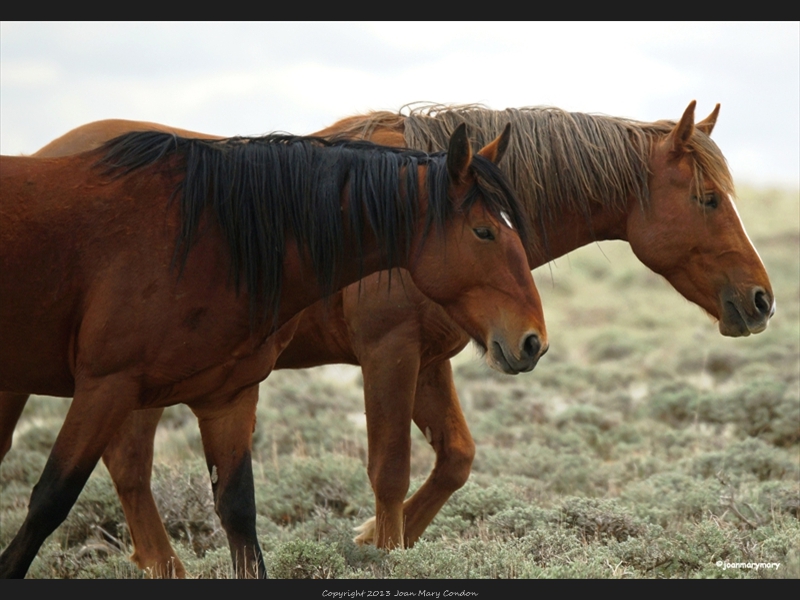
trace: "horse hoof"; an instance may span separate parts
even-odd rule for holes
[[[355,531],[359,532],[359,535],[354,538],[354,542],[360,546],[367,544],[374,544],[375,524],[375,517],[372,517],[359,526],[354,528]]]

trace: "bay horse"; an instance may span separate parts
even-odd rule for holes
[[[441,147],[456,124],[466,120],[478,141],[489,139],[508,121],[516,127],[502,167],[510,177],[524,205],[528,222],[535,232],[526,249],[531,270],[595,240],[626,240],[643,263],[665,277],[680,293],[718,319],[722,335],[741,336],[763,331],[774,311],[774,299],[767,274],[740,221],[733,200],[733,181],[721,151],[709,137],[718,118],[719,104],[707,118],[694,124],[694,100],[678,120],[652,123],[538,107],[493,111],[480,106],[419,105],[396,113],[384,111],[345,118],[317,135],[372,139],[383,144],[431,150]],[[387,292],[382,280],[374,275],[336,294],[329,306],[315,305],[303,312],[293,339],[278,357],[274,368],[301,368],[338,362],[362,366],[369,442],[369,473],[376,499],[376,516],[363,525],[357,541],[384,547],[414,544],[449,497],[467,481],[476,448],[458,403],[449,359],[463,348],[467,338],[440,309],[411,287]],[[117,488],[135,545],[134,562],[152,571],[172,562],[179,577],[185,572],[170,545],[149,488],[153,440],[161,410],[137,411],[103,457]],[[36,155],[62,155],[98,146],[120,130],[146,130],[155,124],[111,119],[81,126],[40,150]],[[406,501],[409,482],[410,425],[413,419],[436,452],[436,463],[429,479]],[[9,424],[0,441],[9,444],[12,430],[27,396],[0,401]]]
[[[267,376],[276,356],[291,336],[304,308],[373,272],[402,267],[417,287],[439,305],[485,349],[487,362],[511,374],[531,370],[548,346],[541,305],[524,253],[527,227],[519,205],[496,163],[508,145],[509,128],[475,155],[462,125],[453,132],[446,154],[388,148],[361,141],[337,141],[282,135],[218,140],[181,138],[161,131],[125,134],[90,152],[58,158],[0,157],[0,330],[0,389],[17,394],[36,393],[74,398],[30,501],[27,517],[0,557],[0,577],[23,577],[45,539],[65,519],[95,465],[124,422],[135,410],[187,403],[198,418],[217,511],[227,534],[237,575],[267,576],[255,530],[255,506],[249,444],[255,422],[253,390]]]

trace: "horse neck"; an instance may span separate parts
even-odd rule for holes
[[[284,280],[282,286],[283,292],[277,322],[280,326],[288,321],[296,312],[333,295],[337,291],[352,284],[373,273],[394,268],[409,269],[410,257],[415,255],[422,238],[420,232],[424,231],[428,205],[426,174],[426,167],[419,166],[418,171],[418,212],[414,229],[417,233],[411,241],[411,248],[407,248],[401,243],[395,250],[393,265],[388,264],[381,242],[366,222],[364,215],[364,230],[359,238],[349,227],[350,210],[354,210],[344,198],[341,205],[341,217],[343,221],[343,253],[335,271],[330,293],[326,292],[320,284],[309,259],[303,256],[307,253],[299,249],[294,239],[287,241],[283,266]],[[434,230],[429,235],[437,235]]]
[[[632,211],[641,210],[649,184],[642,186],[639,180],[649,169],[652,161],[653,133],[631,122],[625,136],[621,140],[618,136],[600,137],[600,141],[594,143],[589,158],[594,168],[577,167],[572,175],[555,172],[557,164],[569,163],[569,154],[557,160],[545,159],[545,163],[538,166],[543,169],[544,180],[558,180],[562,177],[575,177],[575,181],[565,188],[574,190],[561,196],[563,187],[553,186],[554,196],[549,196],[539,190],[532,192],[527,182],[520,182],[519,194],[524,204],[531,209],[529,222],[541,247],[538,252],[529,250],[528,255],[532,267],[536,267],[590,243],[607,240],[627,240],[628,217]],[[639,160],[631,160],[631,156],[639,157]],[[643,154],[650,154],[649,158],[643,158]],[[555,202],[549,207],[547,202]],[[638,161],[646,160],[647,164]]]
[[[589,208],[589,216],[582,212],[574,210],[568,210],[560,213],[557,219],[551,219],[544,223],[534,218],[529,223],[540,248],[529,247],[527,252],[530,268],[534,269],[548,262],[590,243],[607,240],[627,240],[627,222],[628,212],[597,202],[592,202]],[[638,207],[638,202],[631,200],[627,206]]]
[[[406,146],[404,134],[404,118],[400,115],[383,111],[377,111],[361,115],[357,115],[340,120],[332,125],[312,134],[313,136],[327,138],[341,136],[353,139],[361,139],[368,140],[374,143],[389,146],[402,147]]]
[[[330,293],[326,292],[319,283],[315,273],[308,261],[303,259],[294,242],[288,243],[286,247],[286,257],[284,261],[284,280],[282,284],[283,292],[277,317],[272,324],[272,331],[286,323],[298,312],[320,301],[332,298],[336,292],[371,274],[389,268],[377,244],[364,239],[363,252],[359,255],[351,254],[346,251],[340,264]],[[395,267],[405,268],[409,266],[402,255]],[[345,247],[352,247],[352,238],[345,238]]]

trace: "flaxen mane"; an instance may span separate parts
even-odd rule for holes
[[[466,122],[470,139],[478,148],[494,139],[508,122],[512,124],[511,142],[500,167],[508,176],[528,215],[530,224],[538,223],[543,231],[565,211],[583,213],[589,219],[592,203],[599,203],[611,209],[625,210],[629,198],[635,198],[645,207],[649,201],[648,168],[652,143],[667,135],[676,124],[671,121],[644,122],[595,114],[574,113],[551,107],[532,107],[491,110],[478,105],[453,106],[433,104],[415,104],[404,107],[399,113],[375,112],[350,122],[348,135],[367,135],[382,126],[403,132],[407,146],[433,152],[441,150],[458,124]],[[724,193],[733,194],[733,182],[724,157],[714,142],[702,132],[696,129],[686,148],[695,158],[695,183],[698,195],[702,195],[704,179],[710,179]],[[548,240],[538,240],[546,249]]]
[[[284,247],[293,238],[310,259],[323,290],[331,292],[345,249],[341,206],[346,192],[350,218],[348,226],[357,247],[346,250],[361,259],[360,239],[370,229],[380,244],[388,269],[407,259],[419,210],[418,166],[426,166],[427,208],[425,234],[442,226],[452,214],[455,206],[448,196],[450,184],[445,155],[379,146],[363,141],[336,141],[275,134],[262,137],[215,140],[181,138],[169,133],[146,131],[126,134],[110,141],[96,151],[101,158],[97,164],[111,175],[122,178],[137,170],[156,164],[184,174],[174,197],[181,203],[182,227],[176,242],[175,261],[182,267],[196,237],[201,215],[207,208],[214,214],[231,253],[231,273],[238,290],[243,281],[250,297],[251,312],[258,322],[277,314],[281,288]],[[500,169],[486,159],[475,154],[470,168],[477,180],[461,205],[464,211],[479,199],[493,215],[507,214],[525,243],[526,218]]]

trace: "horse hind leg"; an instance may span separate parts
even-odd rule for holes
[[[406,548],[412,546],[419,538],[451,495],[465,484],[469,476],[475,453],[475,445],[462,412],[453,381],[452,368],[449,359],[428,366],[420,372],[415,398],[413,419],[431,444],[436,454],[436,462],[433,470],[423,485],[404,503],[405,537]]]
[[[17,424],[29,397],[29,394],[21,394],[9,392],[0,392],[0,464],[11,447],[14,430]]]
[[[131,558],[139,567],[156,577],[185,577],[185,569],[171,546],[151,493],[150,484],[155,430],[163,409],[134,411],[120,429],[119,434],[113,437],[103,455],[103,459],[114,483],[123,508],[134,545],[134,553]],[[0,463],[10,448],[14,430],[30,395],[2,392],[0,396]]]
[[[98,380],[76,382],[75,396],[38,483],[34,487],[29,504],[28,514],[16,535],[0,556],[0,578],[23,578],[39,549],[49,535],[64,521],[109,442],[136,404],[140,390],[138,384],[124,377],[109,376]]]
[[[163,409],[136,410],[128,417],[103,454],[103,460],[110,474],[122,506],[135,550],[130,559],[139,567],[155,578],[185,578],[185,568],[172,547],[160,516],[151,491],[151,476],[153,461],[154,439],[158,423],[163,413]]]

